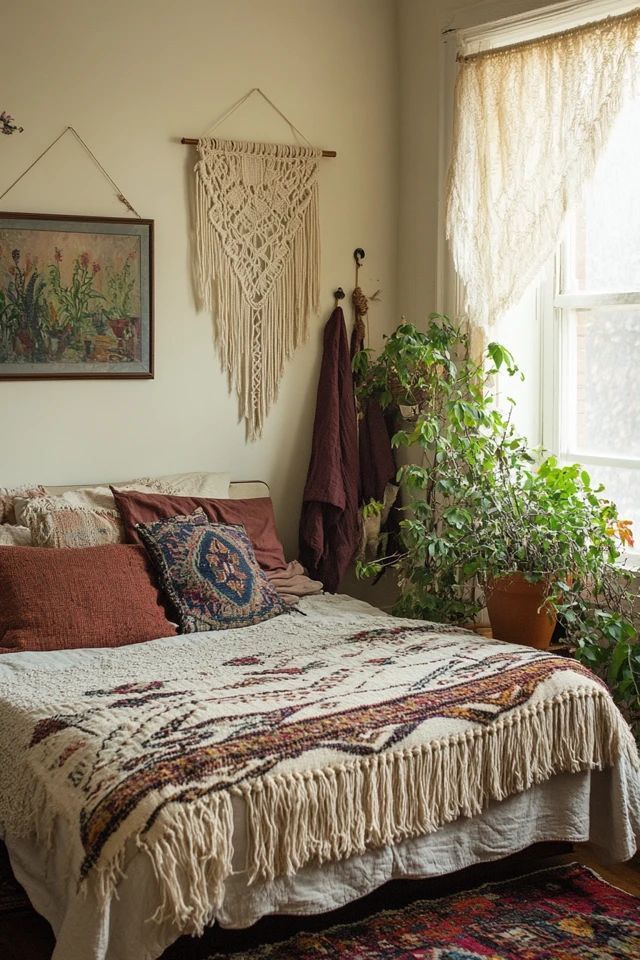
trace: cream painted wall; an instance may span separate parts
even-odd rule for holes
[[[271,484],[279,525],[289,553],[295,550],[300,501],[308,461],[322,333],[336,285],[353,285],[353,248],[363,245],[368,255],[360,278],[366,291],[382,287],[384,302],[371,308],[370,328],[374,345],[395,321],[398,163],[397,126],[398,71],[394,0],[185,0],[181,4],[151,0],[111,0],[106,4],[76,0],[22,0],[2,7],[4,47],[0,64],[1,106],[18,118],[26,132],[0,141],[0,193],[67,123],[76,127],[143,217],[155,218],[156,379],[149,382],[0,382],[0,485],[34,480],[50,483],[85,482],[191,469],[230,469],[235,479],[262,478]],[[251,86],[261,86],[314,143],[338,150],[338,159],[323,161],[321,175],[322,311],[312,322],[309,341],[291,361],[261,441],[247,444],[213,346],[211,317],[195,309],[189,273],[189,188],[195,152],[177,142],[181,135],[197,135]],[[78,146],[68,136],[0,204],[4,210],[118,216],[127,213]],[[289,129],[267,106],[253,101],[218,129],[223,135],[288,141]]]

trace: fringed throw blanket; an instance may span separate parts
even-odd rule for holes
[[[217,341],[224,367],[239,396],[241,415],[246,421],[249,440],[260,436],[268,411],[275,398],[285,362],[306,337],[308,315],[318,309],[320,253],[318,207],[318,166],[322,151],[315,148],[203,138],[198,144],[200,159],[196,166],[196,222],[198,285],[202,303],[210,309],[215,306]]]
[[[193,635],[113,650],[85,651],[67,668],[63,655],[40,655],[36,668],[19,668],[19,657],[0,659],[0,822],[9,836],[33,836],[70,844],[80,887],[90,884],[101,902],[111,897],[136,848],[149,855],[164,896],[155,916],[177,922],[183,930],[198,931],[214,920],[233,863],[233,799],[245,801],[248,833],[248,869],[251,880],[293,873],[309,863],[339,859],[433,831],[447,822],[480,814],[490,800],[505,798],[559,773],[605,768],[625,757],[637,766],[638,756],[630,732],[601,683],[576,662],[433,625],[381,616],[327,621],[291,615],[241,630]]]

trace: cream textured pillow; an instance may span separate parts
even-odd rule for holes
[[[231,478],[229,473],[195,472],[189,472],[163,476],[156,478],[147,477],[130,482],[153,487],[159,484],[171,489],[153,491],[180,496],[197,497],[215,499],[227,499],[229,495],[229,487]],[[127,485],[114,484],[117,489]]]
[[[80,548],[124,542],[124,532],[117,510],[101,509],[94,509],[72,505],[61,498],[40,497],[31,499],[16,499],[16,513],[21,523],[30,530],[32,546],[59,548]]]
[[[229,495],[230,473],[219,473],[193,472],[157,477],[148,477],[112,484],[116,489],[121,490],[184,496],[196,496],[219,499],[226,499]],[[96,485],[72,488],[65,490],[52,489],[47,494],[62,499],[71,505],[93,509],[115,509],[115,503],[109,485]]]
[[[14,503],[16,497],[26,498],[44,495],[46,490],[41,486],[30,484],[26,484],[15,488],[0,487],[0,524],[15,524],[16,522]]]
[[[28,527],[6,524],[0,524],[0,547],[5,546],[32,546],[31,532]]]
[[[64,489],[60,488],[27,487],[4,491],[10,508],[6,510],[11,523],[17,523],[28,529],[32,545],[50,547],[83,547],[125,542],[124,532],[110,487],[105,484]],[[229,495],[230,473],[191,472],[159,477],[142,478],[114,485],[119,490],[179,496],[194,496],[215,499],[227,499]],[[0,511],[3,508],[2,492],[0,488]]]
[[[115,510],[115,502],[109,486],[97,485],[66,490],[60,494],[47,491],[47,498],[52,504],[63,503],[68,507],[92,510]],[[123,484],[121,489],[151,492],[151,488],[142,482],[137,483]]]

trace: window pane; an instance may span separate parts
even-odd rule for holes
[[[640,97],[630,101],[618,117],[605,152],[599,160],[593,180],[587,187],[583,204],[571,218],[569,226],[569,241],[565,249],[564,292],[640,291],[640,177],[638,173],[638,157],[640,153]]]
[[[513,307],[497,320],[492,334],[497,342],[505,346],[511,351],[518,366],[525,376],[524,382],[518,377],[511,377],[503,367],[496,377],[496,400],[502,413],[510,416],[516,430],[525,436],[532,447],[542,444],[540,411],[541,377],[540,348],[541,320],[536,308],[536,286],[531,286],[518,305]],[[509,398],[515,399],[515,406],[510,405]]]
[[[568,346],[565,371],[566,404],[567,418],[562,447],[566,450],[628,458],[640,456],[640,378],[638,374],[638,359],[640,355],[640,309],[595,309],[571,312],[568,318]]]
[[[604,484],[606,498],[616,503],[619,518],[633,521],[632,531],[634,539],[634,551],[637,552],[640,548],[640,471],[627,468],[619,468],[587,465],[586,469],[590,475],[594,484],[599,483]]]

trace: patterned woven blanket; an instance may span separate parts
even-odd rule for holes
[[[490,800],[504,798],[560,773],[612,766],[624,755],[637,767],[639,758],[630,732],[601,683],[575,662],[439,626],[382,616],[323,621],[293,614],[245,629],[174,638],[125,648],[76,653],[70,666],[60,654],[40,655],[34,667],[18,668],[20,655],[0,660],[0,822],[7,836],[37,835],[45,844],[62,835],[71,848],[79,885],[92,884],[99,899],[110,899],[130,858],[141,848],[151,860],[164,895],[156,914],[196,933],[213,921],[233,864],[233,798],[245,799],[248,834],[248,870],[252,879],[293,873],[308,863],[338,859],[430,832],[450,821],[479,814]]]

